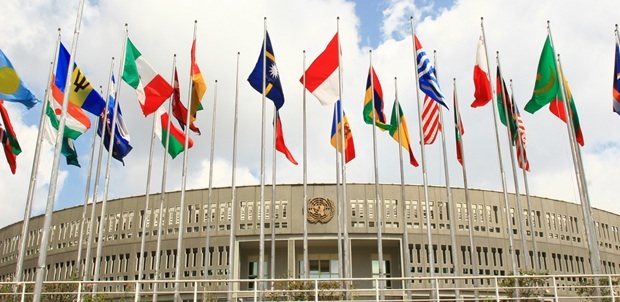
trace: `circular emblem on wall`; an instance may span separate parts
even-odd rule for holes
[[[334,203],[332,200],[318,197],[319,198],[314,198],[308,201],[308,222],[313,223],[319,222],[323,224],[329,222],[333,218],[335,210]]]

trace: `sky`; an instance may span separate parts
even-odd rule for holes
[[[117,75],[127,22],[130,39],[150,63],[165,79],[171,78],[173,57],[176,53],[182,95],[186,101],[194,19],[197,23],[197,61],[208,86],[197,122],[203,135],[192,135],[195,145],[188,153],[186,189],[208,188],[211,122],[215,119],[214,187],[231,185],[234,100],[239,100],[239,114],[236,185],[260,185],[261,96],[246,81],[260,53],[265,21],[273,46],[287,103],[280,111],[286,143],[298,162],[302,162],[302,113],[303,87],[298,81],[303,71],[304,53],[306,67],[318,56],[339,28],[342,48],[343,104],[353,133],[357,155],[347,166],[348,183],[374,183],[372,126],[363,122],[362,111],[367,73],[371,59],[383,87],[386,114],[389,118],[396,91],[407,119],[416,157],[421,160],[410,16],[423,46],[436,65],[439,82],[451,111],[444,112],[450,185],[463,187],[462,170],[455,157],[452,105],[455,78],[460,110],[465,128],[464,143],[469,188],[503,190],[491,107],[471,108],[476,48],[483,16],[493,84],[498,51],[505,80],[513,79],[515,100],[521,109],[532,96],[537,65],[550,21],[556,51],[559,55],[579,112],[586,145],[581,149],[591,206],[620,214],[620,206],[615,197],[620,176],[620,132],[613,130],[620,125],[620,118],[612,112],[612,80],[614,57],[614,26],[620,19],[617,0],[601,0],[585,9],[582,1],[527,0],[523,1],[444,1],[382,0],[234,1],[104,0],[86,2],[78,38],[76,62],[93,85],[107,87],[112,57]],[[40,0],[4,0],[3,4],[4,20],[0,26],[1,46],[28,87],[43,100],[51,63],[56,55],[57,29],[61,29],[63,42],[69,49],[73,41],[78,1]],[[534,115],[521,111],[527,131],[529,164],[528,182],[531,195],[579,203],[566,126],[544,108]],[[152,118],[142,116],[134,89],[121,82],[119,100],[134,148],[122,164],[111,162],[108,199],[146,194]],[[18,104],[6,104],[23,150],[14,176],[4,161],[0,159],[1,227],[23,220],[42,105],[29,110]],[[335,182],[335,153],[329,142],[333,108],[323,106],[307,92],[309,183]],[[93,129],[75,141],[82,168],[68,166],[61,160],[54,209],[60,209],[84,204]],[[400,183],[398,145],[385,133],[377,132],[379,183]],[[53,158],[53,148],[44,142],[36,182],[33,215],[44,213]],[[446,185],[440,140],[424,149],[429,185]],[[281,153],[276,155],[277,183],[302,183],[303,168],[289,163]],[[157,141],[154,150],[150,192],[160,192],[164,149]],[[516,191],[504,127],[500,129],[500,144],[508,192]],[[183,156],[169,162],[166,191],[181,189]],[[406,184],[423,184],[422,168],[405,165]],[[268,106],[265,141],[272,142],[272,108]],[[272,150],[266,150],[266,182],[271,183]],[[96,200],[102,200],[106,162],[104,158]],[[518,170],[519,191],[524,192],[523,178]],[[217,101],[217,113],[212,115],[213,103]]]

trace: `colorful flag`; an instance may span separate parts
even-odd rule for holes
[[[124,70],[122,78],[129,86],[133,87],[136,91],[139,102],[144,115],[146,116],[154,112],[171,96],[173,89],[167,81],[160,75],[151,66],[128,38],[127,43]]]
[[[433,144],[436,139],[438,134],[441,129],[441,124],[439,118],[439,104],[432,99],[427,95],[425,95],[423,106],[422,118],[423,126],[423,138],[424,144]]]
[[[616,44],[615,55],[615,63],[613,81],[613,93],[612,91],[613,99],[613,111],[620,115],[620,46],[617,40]]]
[[[69,98],[71,103],[97,116],[101,114],[105,107],[105,101],[101,96],[92,86],[81,71],[79,67],[74,63],[73,67]],[[56,69],[55,85],[63,92],[65,87],[70,58],[70,54],[61,42],[60,44]]]
[[[555,60],[555,53],[549,36],[547,36],[541,55],[538,66],[534,91],[532,97],[525,106],[524,110],[530,113],[533,113],[553,101],[560,92],[560,85],[558,76],[559,74],[556,67]]]
[[[575,139],[582,147],[585,144],[583,134],[581,129],[578,115],[570,87],[566,78],[562,75],[563,80],[564,78],[564,85],[565,89],[569,102],[569,106],[568,111],[572,122],[575,135]],[[567,122],[566,115],[566,111],[564,108],[564,104],[561,92],[549,105],[549,110],[555,115],[559,118],[566,123]]]
[[[168,113],[161,107],[156,110],[155,115],[156,123],[155,134],[159,137],[165,149],[167,139],[169,143],[168,152],[173,159],[179,154],[184,151],[185,136],[184,132],[174,126],[170,121]],[[188,149],[193,146],[193,140],[189,137],[188,145]]]
[[[65,137],[63,137],[62,145],[61,150],[61,154],[65,157],[67,165],[71,165],[79,167],[81,167],[78,160],[78,155],[75,148],[73,140],[69,138]]]
[[[283,131],[281,121],[279,114],[279,111],[276,111],[275,131],[276,135],[276,144],[275,146],[276,150],[284,154],[289,161],[295,165],[299,165],[298,164],[289,150],[286,145],[284,139]]]
[[[394,102],[391,118],[391,126],[389,132],[392,138],[408,151],[409,154],[410,164],[416,167],[419,165],[417,161],[414,156],[412,149],[410,145],[410,140],[409,133],[407,125],[402,109],[399,103],[397,108],[397,102]]]
[[[185,125],[187,120],[187,111],[186,107],[182,104],[180,96],[180,90],[177,71],[175,67],[174,74],[174,78],[172,100],[172,114],[176,119],[183,130],[185,129]],[[201,134],[200,129],[195,126],[194,122],[190,119],[190,130],[196,133]]]
[[[207,90],[207,86],[198,65],[197,66],[195,53],[196,47],[196,39],[194,39],[192,44],[191,53],[191,74],[192,92],[190,106],[190,116],[192,124],[196,119],[196,112],[203,109],[201,102],[202,98]]]
[[[10,167],[12,174],[16,174],[16,156],[20,154],[22,151],[11,123],[8,112],[4,106],[3,100],[0,100],[0,141],[2,144],[4,150],[5,156]]]
[[[58,129],[60,122],[60,118],[62,111],[62,106],[64,95],[60,89],[55,83],[55,79],[53,78],[50,84],[51,94],[46,107],[46,115],[44,131],[44,136],[50,144],[55,145]],[[91,125],[91,121],[84,111],[73,103],[69,102],[68,104],[64,132],[64,136],[65,136],[74,140],[89,129]]]
[[[21,103],[29,109],[40,102],[34,95],[25,85],[15,70],[12,64],[0,48],[0,99],[7,101]]]
[[[513,118],[517,127],[518,137],[515,144],[516,154],[518,163],[520,168],[530,172],[530,165],[525,148],[527,145],[526,130],[521,116],[513,96],[512,101],[513,99],[512,106]]]
[[[485,42],[483,36],[480,36],[478,43],[476,55],[476,64],[474,68],[473,77],[475,89],[474,95],[475,99],[471,105],[474,108],[483,106],[490,102],[492,98],[492,94],[487,57],[486,47]]]
[[[439,86],[436,76],[434,67],[430,61],[427,55],[417,37],[417,35],[413,35],[415,39],[416,63],[419,80],[419,86],[420,90],[443,106],[448,109],[447,105],[444,102],[444,97]]]
[[[374,124],[383,131],[390,129],[390,125],[387,122],[384,110],[384,105],[382,88],[377,75],[373,67],[370,66],[367,79],[366,91],[363,110],[363,117],[366,124],[372,125],[374,119]],[[374,99],[374,109],[373,106],[373,97]],[[372,91],[374,87],[374,92]]]
[[[458,107],[458,101],[456,92],[456,88],[453,95],[454,101],[454,118],[455,132],[456,150],[456,154],[458,162],[462,165],[464,164],[463,148],[462,135],[464,135],[464,128]]]
[[[498,113],[500,120],[502,124],[508,127],[511,139],[511,144],[515,145],[514,144],[517,137],[517,125],[513,117],[514,115],[512,111],[512,101],[506,85],[501,75],[500,67],[498,65],[497,70],[497,76],[496,83],[497,99]]]
[[[338,32],[336,33],[325,49],[312,63],[299,80],[303,85],[305,79],[305,88],[313,94],[318,99],[321,104],[325,106],[333,104],[339,100],[340,96],[340,81],[338,72],[340,56]]]
[[[355,158],[355,150],[353,138],[351,130],[346,116],[344,110],[342,110],[342,115],[343,119],[341,121],[339,112],[340,110],[341,103],[338,99],[334,106],[334,111],[332,127],[331,132],[331,145],[338,150],[337,151],[342,153],[342,134],[341,128],[344,128],[344,150],[345,164]],[[342,126],[341,122],[345,123]]]
[[[257,62],[253,70],[247,79],[251,86],[258,92],[263,93],[263,74],[265,77],[265,88],[264,90],[265,96],[273,101],[277,111],[282,107],[285,101],[279,73],[275,60],[275,56],[269,36],[268,32],[265,32],[266,40],[263,45],[266,47],[261,47],[261,51]],[[266,70],[263,70],[263,65],[265,66]]]
[[[130,144],[130,136],[127,128],[124,122],[120,105],[119,104],[116,116],[116,124],[114,134],[112,152],[112,157],[124,164],[123,158],[132,150],[132,146]],[[107,116],[102,113],[98,125],[97,133],[101,138],[103,132],[103,142],[106,149],[109,153],[109,147],[112,130],[112,126],[114,122],[114,111],[116,102],[114,98],[116,88],[115,87],[115,79],[112,75],[110,89]]]

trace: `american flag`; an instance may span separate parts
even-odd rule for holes
[[[441,125],[439,119],[439,104],[430,97],[427,94],[424,99],[423,108],[422,118],[423,124],[423,138],[424,144],[428,145],[433,144],[436,139],[438,134],[441,129]]]
[[[527,144],[526,131],[524,124],[517,106],[513,96],[512,108],[513,106],[512,111],[514,115],[514,119],[517,126],[517,138],[515,144],[516,151],[517,155],[517,160],[521,169],[528,171],[530,170],[530,166],[529,162],[527,158],[526,150],[525,148]]]

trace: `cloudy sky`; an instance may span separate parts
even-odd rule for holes
[[[546,25],[550,20],[556,51],[562,55],[563,68],[575,98],[586,143],[582,151],[592,206],[619,213],[620,205],[615,199],[616,181],[620,176],[620,143],[620,119],[611,110],[614,39],[613,28],[620,20],[615,12],[620,8],[616,0],[602,0],[586,7],[578,0],[562,1],[415,1],[411,0],[351,1],[340,0],[276,1],[231,1],[102,0],[86,2],[77,50],[77,62],[93,85],[106,87],[112,57],[116,57],[115,74],[122,51],[125,23],[129,24],[129,36],[146,59],[168,80],[171,75],[173,53],[177,54],[182,96],[187,94],[193,23],[198,20],[197,60],[209,87],[197,123],[203,134],[193,137],[196,145],[189,152],[187,189],[208,187],[211,120],[216,119],[214,185],[229,186],[231,182],[233,115],[235,84],[239,81],[239,120],[237,185],[260,184],[261,95],[252,89],[246,80],[255,63],[262,45],[264,17],[271,37],[286,98],[281,114],[287,144],[298,161],[302,161],[302,87],[298,80],[303,70],[303,49],[307,52],[306,65],[316,58],[336,32],[338,16],[342,48],[343,102],[354,135],[357,157],[347,165],[348,182],[374,183],[371,125],[364,124],[361,113],[371,49],[373,65],[382,83],[388,117],[395,94],[394,78],[398,78],[398,95],[409,123],[412,141],[419,141],[410,18],[414,16],[416,32],[427,53],[437,52],[436,62],[441,86],[451,108],[454,77],[456,82],[464,126],[469,185],[474,188],[502,190],[491,106],[474,109],[469,106],[473,99],[472,75],[478,38],[481,33],[480,18],[484,16],[491,71],[495,74],[495,53],[499,50],[503,74],[506,80],[513,79],[515,98],[521,109],[532,95],[539,56],[547,34]],[[54,59],[58,27],[62,30],[62,40],[69,49],[72,40],[78,1],[42,0],[23,1],[9,0],[3,2],[4,21],[0,29],[0,46],[32,91],[43,100],[50,62]],[[522,113],[528,133],[528,153],[532,169],[528,176],[530,191],[535,195],[575,202],[579,200],[565,124],[544,109],[534,114]],[[120,100],[134,149],[125,160],[125,167],[115,161],[111,166],[109,199],[145,194],[152,117],[143,118],[133,89],[122,82]],[[41,106],[27,111],[19,104],[7,104],[23,150],[18,157],[18,173],[12,176],[3,158],[0,162],[0,190],[2,197],[0,227],[22,220],[31,171]],[[321,106],[311,94],[307,94],[308,124],[308,181],[314,183],[335,182],[335,151],[329,144],[332,108]],[[91,129],[76,142],[82,168],[61,164],[55,209],[83,204],[90,156]],[[378,133],[379,182],[399,183],[397,144],[386,133]],[[54,150],[45,142],[37,178],[35,214],[44,212]],[[426,149],[429,185],[445,185],[440,140]],[[462,186],[461,168],[455,158],[451,111],[445,114],[447,143],[451,185]],[[279,153],[276,157],[278,183],[302,183],[302,167],[292,165]],[[163,149],[158,142],[155,147],[151,192],[161,191]],[[169,163],[167,190],[179,190],[181,186],[182,155]],[[501,144],[509,191],[515,191],[505,133],[501,128]],[[406,183],[422,184],[422,169],[406,166]],[[270,183],[272,155],[268,150],[266,178]],[[266,141],[272,141],[271,127],[268,121]],[[415,144],[414,152],[421,161],[420,144]],[[216,117],[211,116],[215,98],[217,102]],[[237,52],[240,52],[237,78]],[[271,119],[271,106],[266,116]]]

